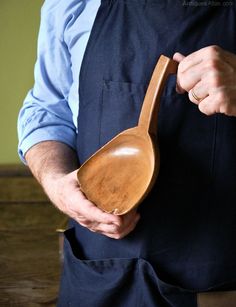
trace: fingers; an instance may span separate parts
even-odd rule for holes
[[[207,74],[214,69],[218,68],[219,62],[219,54],[221,49],[216,46],[209,46],[211,47],[206,47],[194,52],[189,55],[185,57],[179,53],[175,53],[174,59],[178,59],[179,63],[177,75],[177,80],[178,86],[181,90],[181,92],[187,91],[188,92],[199,82],[205,79],[206,75]]]
[[[96,206],[92,202],[88,200],[84,194],[80,189],[79,185],[77,181],[77,171],[71,174],[72,177],[74,181],[74,190],[77,190],[76,191],[76,196],[73,190],[71,194],[72,199],[71,200],[73,208],[77,213],[79,217],[83,217],[84,220],[96,221],[98,223],[104,223],[111,224],[113,223],[120,227],[121,221],[121,217],[116,215],[110,214],[103,211]]]
[[[178,76],[177,78],[179,86],[182,90],[189,92],[196,84],[202,80],[202,69],[197,66],[195,66],[190,69],[186,71],[182,72],[181,71],[179,68],[178,72]]]
[[[120,228],[116,228],[114,232],[104,232],[101,234],[103,234],[111,238],[116,239],[121,239],[128,235],[128,234],[134,230],[137,224],[140,219],[140,215],[136,215],[133,219],[133,220],[126,224],[121,225],[121,227]]]
[[[83,192],[80,189],[77,179],[77,172],[72,172],[62,178],[56,194],[58,198],[56,202],[57,202],[57,207],[61,209],[65,213],[71,217],[81,225],[86,228],[93,232],[100,233],[107,236],[111,238],[118,239],[122,238],[132,231],[135,227],[140,217],[135,209],[126,214],[122,216],[107,213],[98,208],[97,206],[87,199]]]
[[[81,225],[85,227],[94,232],[100,233],[109,237],[116,239],[120,239],[127,235],[129,233],[134,229],[140,218],[140,215],[134,211],[127,214],[121,217],[120,216],[121,221],[120,225],[119,225],[112,223],[99,222],[95,219],[96,220],[91,220],[91,218],[86,218],[83,216],[79,216],[77,220]]]
[[[69,192],[70,198],[66,200],[69,201],[69,210],[70,216],[74,219],[81,225],[93,232],[97,232],[108,236],[117,239],[122,238],[129,233],[134,229],[140,217],[139,216],[135,209],[124,215],[120,216],[104,212],[100,209],[94,204],[86,198],[85,194],[80,190],[77,180],[76,174],[74,171],[71,175],[72,181],[70,184],[71,185],[73,181],[74,188],[73,186],[74,191]],[[66,187],[66,184],[63,186]]]
[[[173,59],[178,62],[178,63],[182,61],[185,57],[184,55],[178,52],[177,52],[173,55]]]
[[[198,107],[201,112],[207,115],[210,115],[216,113],[215,109],[216,109],[214,104],[212,104],[209,98],[204,99],[202,102],[199,103]]]
[[[208,46],[194,52],[185,57],[183,61],[182,60],[179,66],[180,66],[180,72],[183,73],[193,67],[202,63],[203,62],[210,60],[218,60],[222,51],[223,50],[219,47],[214,45],[212,46]]]
[[[226,51],[217,46],[208,46],[197,51],[185,57],[177,52],[174,56],[175,60],[179,61],[177,76],[177,84],[176,89],[178,93],[188,92],[190,101],[198,105],[201,112],[208,115],[216,113],[222,113],[227,115],[236,116],[236,87],[235,83],[236,75],[236,55]]]
[[[97,223],[114,224],[118,226],[120,226],[122,222],[121,217],[116,215],[110,214],[103,211],[93,204],[93,203],[86,199],[84,195],[80,198],[82,198],[81,203],[81,205],[79,209],[79,214],[83,216],[85,218],[92,221],[96,221]]]
[[[207,86],[203,83],[205,82],[199,82],[192,88],[191,88],[188,94],[189,98],[189,100],[193,102],[193,103],[198,105],[199,103],[209,95]]]
[[[201,72],[197,64],[201,64],[201,60],[196,61],[191,61],[191,58],[189,61],[189,56],[186,57],[181,54],[177,52],[177,53],[174,54],[173,59],[180,63],[178,67],[177,78],[176,91],[181,94],[187,91],[189,92],[193,87],[196,84],[201,80]]]
[[[207,97],[199,103],[198,107],[201,112],[207,115],[211,115],[217,113],[221,113],[229,116],[236,115],[236,87],[230,87],[226,90],[222,89],[220,89]],[[229,96],[231,96],[235,97],[234,103],[230,102]]]
[[[177,93],[182,94],[186,91],[182,88],[181,87],[179,83],[179,74],[177,71],[177,75],[176,88]],[[176,52],[173,57],[173,59],[179,63],[185,58],[185,56],[178,52]],[[178,68],[179,70],[179,67]]]

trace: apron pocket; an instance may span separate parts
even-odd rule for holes
[[[76,242],[74,227],[65,232],[64,261],[64,267],[60,292],[58,307],[72,306],[75,307],[79,306],[81,307],[94,306],[99,307],[110,306],[123,307],[142,307],[146,306],[151,307],[167,307],[171,306],[180,307],[186,306],[191,307],[196,307],[196,295],[183,289],[167,284],[159,279],[151,264],[144,259],[136,258],[116,258],[89,260],[83,259],[82,253],[82,249],[78,248],[78,242]]]
[[[205,184],[210,183],[212,176],[215,152],[216,133],[217,121],[217,115],[207,116],[199,111],[197,106],[190,101],[187,94],[178,94],[173,91],[162,97],[159,114],[158,129],[158,134],[160,150],[161,167],[159,176],[161,180],[181,184]]]
[[[81,246],[80,248],[76,237],[75,237],[74,227],[64,232],[65,237],[64,250],[64,264],[59,301],[58,306],[60,307],[71,306],[75,307],[79,306],[81,307],[94,306],[98,307],[111,306],[116,302],[116,307],[123,307],[125,301],[129,299],[132,303],[124,306],[137,306],[137,296],[135,280],[136,270],[136,263],[135,259],[102,259],[90,260],[84,259]]]
[[[125,82],[121,82],[111,81],[104,80],[103,84],[102,105],[102,110],[100,130],[100,145],[102,146],[114,137],[119,133],[126,129],[137,126],[142,104],[145,94],[146,89],[144,85]]]

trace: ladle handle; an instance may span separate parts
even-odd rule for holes
[[[157,63],[151,78],[144,100],[139,119],[138,126],[148,132],[148,133],[156,135],[157,133],[157,120],[160,103],[161,96],[164,85],[167,78],[170,74],[175,74],[177,71],[178,63],[175,61],[163,55],[161,55]]]

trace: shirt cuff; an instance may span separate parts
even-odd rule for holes
[[[58,125],[56,126],[51,126],[39,128],[33,131],[25,138],[19,143],[18,149],[18,153],[21,160],[24,164],[27,164],[25,157],[26,152],[33,146],[41,142],[48,141],[57,141],[63,143],[67,145],[73,149],[76,150],[76,134],[74,130],[72,129],[65,129],[65,126]]]

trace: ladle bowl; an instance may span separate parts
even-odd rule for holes
[[[154,70],[143,104],[139,119],[138,126],[125,130],[117,135],[94,154],[80,167],[77,173],[79,185],[81,189],[88,199],[105,212],[113,213],[119,215],[125,214],[140,204],[152,188],[159,172],[160,160],[159,150],[157,144],[157,117],[160,101],[161,94],[165,81],[170,73],[176,73],[177,67],[176,62],[164,56],[161,56]]]
[[[158,168],[159,164],[159,159],[158,152],[155,148],[151,138],[147,135],[143,135],[143,131],[137,127],[126,130],[119,134],[103,147],[83,165],[78,175],[80,184],[82,190],[86,189],[86,197],[94,202],[98,207],[107,212],[118,214],[124,214],[133,208],[135,203],[137,206],[144,198],[152,181],[155,167]],[[143,148],[146,148],[144,152]]]

